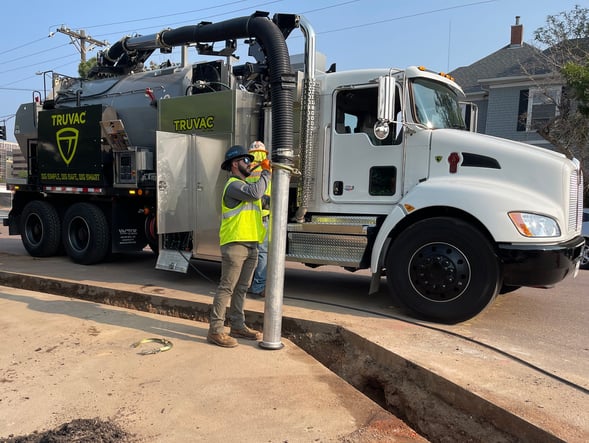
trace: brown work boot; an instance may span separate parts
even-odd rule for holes
[[[250,340],[260,340],[263,338],[261,333],[250,328],[245,325],[242,329],[237,329],[231,328],[230,333],[230,337],[242,338]]]
[[[224,347],[230,348],[238,346],[238,342],[236,340],[225,333],[220,333],[216,334],[209,332],[207,336],[207,340],[208,342],[219,346]]]
[[[260,293],[253,292],[250,290],[249,289],[247,293],[251,296],[255,298],[264,298],[265,296],[265,289]]]

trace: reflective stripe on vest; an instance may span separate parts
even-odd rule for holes
[[[220,229],[220,245],[233,242],[256,242],[260,243],[264,240],[265,234],[265,228],[262,222],[261,209],[261,202],[259,199],[255,201],[242,201],[234,208],[229,208],[225,205],[224,198],[228,187],[233,181],[241,181],[235,177],[231,177],[227,182],[224,189],[222,197],[222,217]]]

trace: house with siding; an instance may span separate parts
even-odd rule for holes
[[[468,101],[478,105],[477,132],[549,148],[554,148],[537,133],[536,129],[558,113],[556,104],[560,99],[563,84],[559,76],[550,70],[548,63],[543,62],[542,51],[528,44],[523,41],[524,32],[518,16],[512,26],[509,44],[468,66],[458,68],[450,73],[464,90]]]

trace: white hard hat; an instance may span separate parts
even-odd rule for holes
[[[261,141],[255,141],[250,145],[249,150],[249,151],[256,150],[266,150],[264,143]]]

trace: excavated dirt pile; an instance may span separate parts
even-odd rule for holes
[[[129,443],[134,441],[133,436],[128,434],[116,424],[112,422],[107,422],[97,419],[76,419],[62,425],[54,429],[43,432],[37,432],[24,436],[10,436],[7,438],[0,438],[0,443],[69,443],[73,442],[86,443]]]

